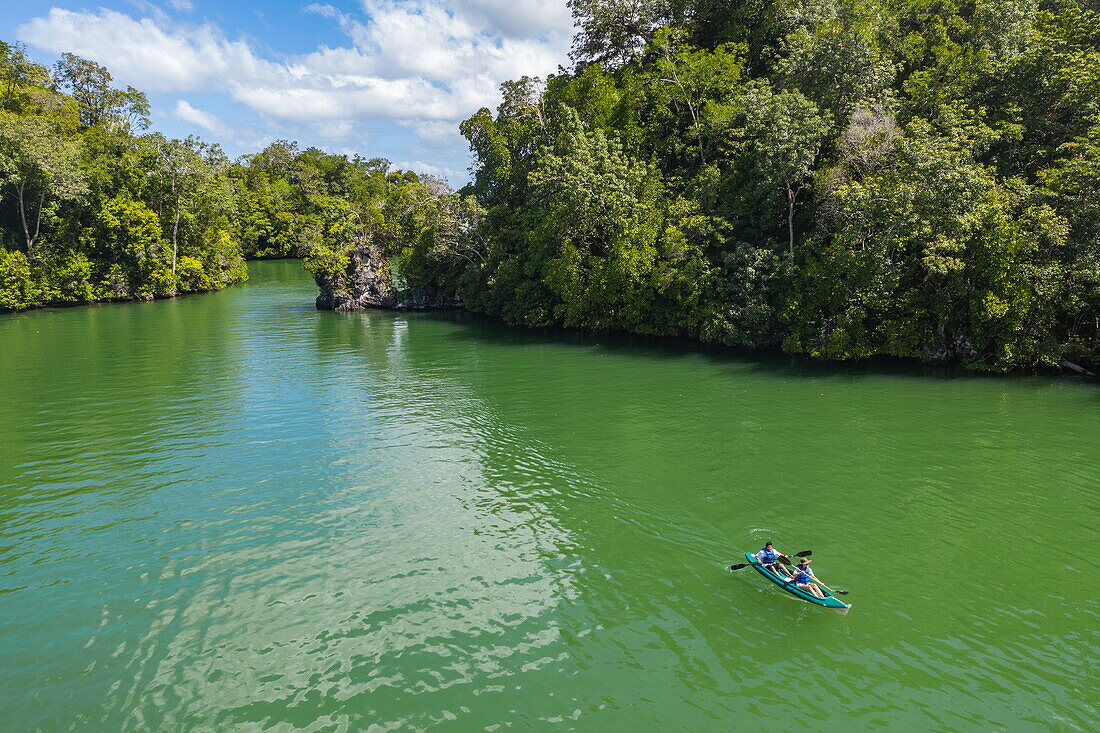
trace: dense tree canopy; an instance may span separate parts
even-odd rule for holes
[[[143,135],[149,107],[144,95],[134,89],[116,90],[107,68],[66,53],[53,70],[32,63],[19,46],[0,43],[0,77],[3,81],[3,99],[0,103],[0,309],[15,309],[50,303],[155,297],[215,288],[244,279],[245,271],[235,232],[234,197],[227,174],[229,163],[219,148],[192,140],[167,140],[157,134]]]
[[[880,354],[957,363],[989,371],[1058,364],[1063,358],[1097,364],[1100,342],[1100,21],[1096,5],[1070,0],[715,0],[673,1],[575,0],[571,5],[578,24],[573,71],[541,81],[527,78],[504,84],[497,114],[483,108],[461,125],[476,158],[469,190],[485,213],[476,230],[483,254],[455,283],[470,306],[521,323],[683,334],[732,345],[768,345],[836,360]]]
[[[118,299],[142,299],[216,289],[246,278],[244,258],[303,256],[318,271],[338,265],[349,242],[366,231],[377,233],[389,242],[388,251],[398,255],[402,248],[392,243],[449,239],[453,252],[461,249],[456,233],[445,235],[443,199],[454,195],[438,182],[423,182],[412,172],[390,171],[389,161],[327,154],[280,140],[258,153],[231,162],[217,146],[193,138],[174,140],[157,133],[144,134],[149,106],[142,92],[114,88],[110,71],[93,62],[65,53],[52,70],[31,62],[20,47],[0,42],[0,311],[46,304]],[[449,275],[439,257],[420,258],[424,277]],[[423,252],[443,252],[435,244]]]

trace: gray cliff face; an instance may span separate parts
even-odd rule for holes
[[[372,308],[403,310],[428,310],[462,308],[462,300],[453,294],[441,293],[430,287],[416,286],[399,290],[395,287],[389,266],[380,248],[376,245],[363,243],[353,249],[348,269],[338,278],[316,277],[320,292],[316,302],[316,308],[325,310],[348,311]]]

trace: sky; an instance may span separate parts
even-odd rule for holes
[[[34,60],[51,65],[62,52],[71,52],[107,66],[118,86],[132,85],[150,96],[153,128],[175,138],[195,134],[221,145],[232,157],[256,151],[278,138],[335,152],[387,158],[397,167],[441,176],[458,186],[467,180],[470,156],[457,124],[481,107],[496,108],[500,82],[526,75],[546,77],[566,64],[573,24],[565,0],[352,0],[337,2],[295,2],[291,0],[102,0],[93,4],[63,0],[0,0],[0,40],[22,42]]]

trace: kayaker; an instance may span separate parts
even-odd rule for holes
[[[767,541],[764,547],[755,555],[764,568],[773,572],[781,578],[787,578],[791,575],[779,561],[779,557],[786,557],[775,550],[772,541]]]
[[[815,596],[821,599],[825,599],[826,597],[822,590],[813,582],[817,578],[809,567],[810,559],[805,557],[800,560],[798,565],[794,567],[792,578],[791,580],[800,588],[807,590]]]

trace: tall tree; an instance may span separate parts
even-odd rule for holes
[[[151,172],[157,176],[166,190],[162,198],[166,205],[165,218],[171,222],[170,236],[171,246],[171,273],[176,274],[179,246],[178,242],[181,216],[190,199],[195,196],[204,179],[210,176],[211,172],[200,154],[197,141],[190,137],[186,140],[168,139],[159,134],[149,135],[147,141],[153,150],[154,162]]]
[[[570,56],[577,64],[596,63],[611,67],[622,65],[637,55],[657,29],[671,20],[673,8],[669,0],[569,0],[568,4],[571,9],[577,31]]]
[[[761,182],[780,192],[785,201],[789,254],[794,255],[796,205],[806,188],[829,127],[828,119],[820,113],[816,105],[799,92],[776,92],[768,83],[757,83],[749,86],[742,100],[746,118],[745,130],[746,152],[750,155]]]
[[[49,84],[48,69],[31,61],[26,55],[24,46],[17,44],[9,44],[0,40],[0,107],[14,111],[20,94],[37,87],[44,88]]]
[[[42,232],[42,220],[48,209],[56,203],[76,199],[87,191],[86,176],[79,164],[79,142],[74,139],[60,139],[55,121],[40,115],[16,115],[0,110],[0,186],[11,193],[15,198],[27,256],[32,260],[36,258],[36,245]]]
[[[114,122],[144,129],[149,123],[149,104],[145,94],[129,86],[124,90],[115,89],[111,85],[113,78],[107,69],[101,65],[70,53],[64,53],[55,66],[55,77],[59,87],[68,92],[79,104],[81,121],[84,128],[107,122]]]

